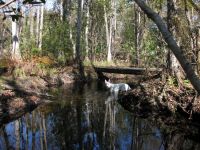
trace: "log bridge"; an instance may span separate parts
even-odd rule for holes
[[[95,71],[100,72],[111,73],[126,74],[142,75],[149,73],[159,73],[163,70],[159,68],[137,68],[125,67],[121,68],[115,67],[95,67]]]
[[[151,74],[159,74],[163,71],[162,70],[161,68],[139,68],[123,67],[99,67],[93,66],[97,74],[99,79],[103,78],[106,79],[106,76],[103,75],[103,73],[110,73],[125,74],[143,75],[147,75],[148,73]]]

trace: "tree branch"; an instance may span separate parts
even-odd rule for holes
[[[15,1],[17,0],[12,0],[10,1],[5,4],[1,6],[0,5],[0,9],[1,9],[9,5]]]
[[[200,16],[200,7],[193,2],[193,0],[188,0],[188,1],[192,6],[198,13]]]

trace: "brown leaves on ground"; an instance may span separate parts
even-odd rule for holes
[[[28,99],[36,104],[40,101],[40,98],[37,96],[36,96],[32,95],[34,96],[29,96]]]
[[[14,99],[9,103],[10,109],[20,109],[24,108],[26,104],[25,101],[21,98],[16,98]]]
[[[6,98],[10,97],[14,97],[15,96],[15,92],[11,90],[4,90],[4,91],[0,96],[4,98],[6,97]]]
[[[144,103],[148,105],[147,107],[154,109],[155,108],[159,111],[163,111],[163,109],[167,109],[171,112],[174,112],[178,110],[178,108],[183,111],[180,112],[185,113],[189,115],[192,110],[197,112],[200,113],[200,100],[197,100],[195,91],[192,89],[188,89],[188,87],[184,88],[184,87],[180,89],[179,87],[169,85],[160,81],[157,81],[153,80],[155,81],[150,81],[138,83],[134,88],[123,96],[123,100],[129,103],[131,99],[133,99],[130,105],[134,105],[136,106],[132,107],[134,109],[139,105],[143,107]]]

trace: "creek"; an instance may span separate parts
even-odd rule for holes
[[[50,103],[40,106],[31,112],[24,115],[18,119],[2,126],[0,130],[0,149],[26,149],[41,150],[45,149],[52,150],[62,150],[60,149],[70,150],[83,149],[87,150],[94,149],[92,150],[106,149],[111,150],[115,149],[123,150],[127,150],[131,149],[136,150],[154,150],[177,149],[199,149],[200,145],[197,138],[199,134],[198,128],[191,128],[186,125],[187,131],[183,126],[176,128],[170,127],[163,125],[156,120],[160,118],[153,118],[149,117],[144,119],[140,118],[124,109],[114,98],[102,84],[97,82],[93,82],[84,85],[76,83],[66,87],[52,88],[50,94],[54,96],[54,100]],[[188,137],[186,132],[191,129],[195,132],[194,136]]]

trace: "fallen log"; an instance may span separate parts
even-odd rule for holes
[[[94,67],[96,72],[112,73],[125,74],[129,74],[140,75],[144,75],[148,73],[161,73],[162,69],[158,68],[131,68],[127,67],[123,68],[111,67]]]

